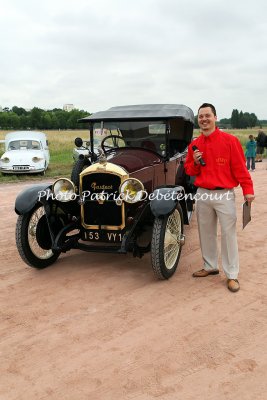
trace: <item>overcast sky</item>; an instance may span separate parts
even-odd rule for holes
[[[75,0],[0,0],[0,25],[1,29],[0,52],[0,106],[5,107],[17,106],[26,108],[39,107],[45,109],[62,108],[64,103],[73,103],[76,108],[94,112],[118,105],[154,103],[169,103],[184,104],[192,108],[195,114],[199,105],[204,102],[212,102],[217,109],[218,118],[229,118],[233,109],[253,112],[261,119],[267,119],[267,0]]]

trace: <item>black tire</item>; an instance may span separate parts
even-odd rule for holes
[[[42,269],[48,267],[56,261],[60,254],[60,252],[56,252],[51,249],[51,241],[45,215],[44,214],[44,208],[39,205],[26,214],[18,216],[16,227],[16,244],[20,255],[23,261],[30,266],[38,269]]]
[[[87,159],[79,159],[74,163],[71,175],[71,180],[75,185],[78,189],[79,187],[79,174],[92,163]]]
[[[162,218],[155,218],[152,232],[151,249],[151,261],[153,270],[156,277],[163,280],[171,277],[176,271],[179,260],[184,239],[183,232],[183,218],[181,206],[178,204],[173,213]],[[167,239],[169,243],[165,242]],[[166,251],[167,247],[169,251]]]
[[[45,162],[44,169],[40,174],[42,175],[40,176],[45,176],[47,168],[46,164]]]

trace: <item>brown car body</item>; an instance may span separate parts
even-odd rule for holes
[[[192,141],[194,118],[192,110],[184,105],[161,104],[159,105],[142,105],[115,107],[103,112],[96,113],[80,121],[89,125],[90,147],[80,157],[73,167],[71,179],[60,179],[52,185],[40,185],[31,187],[19,195],[16,201],[15,209],[19,216],[17,226],[17,246],[21,256],[26,263],[36,268],[43,268],[55,262],[60,253],[76,248],[90,252],[116,252],[122,254],[132,252],[134,256],[142,257],[144,253],[151,251],[151,261],[154,274],[161,279],[167,279],[173,275],[177,267],[184,239],[183,224],[189,224],[194,201],[191,195],[194,190],[191,179],[186,176],[183,165],[185,160],[188,144]],[[97,133],[102,139],[98,155],[94,153],[94,139]],[[83,143],[78,137],[75,142],[79,149]],[[34,224],[33,233],[29,233],[30,224]]]

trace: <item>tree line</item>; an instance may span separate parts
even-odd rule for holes
[[[255,113],[251,113],[239,111],[236,109],[234,109],[231,114],[231,118],[225,118],[221,119],[218,123],[219,126],[236,129],[241,129],[252,128],[256,126],[260,126],[265,122],[263,121],[259,121]],[[195,118],[195,125],[198,129],[199,128],[197,120],[197,115]]]
[[[2,113],[0,111],[0,129],[4,130],[7,129],[21,130],[34,129],[46,130],[53,129],[55,130],[60,129],[84,129],[83,124],[78,123],[78,120],[89,115],[89,112],[82,110],[75,109],[71,111],[65,111],[56,107],[52,110],[45,110],[35,107],[32,110],[28,111],[21,107],[13,106],[12,109],[4,108]],[[240,128],[238,129],[252,128],[256,126],[261,126],[266,121],[259,121],[255,113],[242,112],[235,109],[232,112],[231,119],[223,118],[218,123],[219,126],[230,128]],[[197,116],[195,116],[195,127],[199,128],[197,120]]]
[[[248,128],[252,128],[260,124],[259,123],[257,116],[253,113],[244,112],[244,114],[241,110],[240,112],[236,109],[235,108],[232,112],[231,117],[231,124],[232,128],[237,128],[241,129]]]
[[[0,111],[0,129],[8,129],[21,130],[34,129],[47,130],[52,129],[56,130],[61,129],[84,129],[84,125],[78,122],[78,119],[91,115],[87,111],[75,109],[71,111],[66,111],[56,108],[52,110],[45,110],[35,107],[32,110],[28,111],[21,107],[14,106],[12,109],[4,108],[2,113]]]

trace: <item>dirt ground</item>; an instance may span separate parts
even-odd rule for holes
[[[238,214],[238,228],[241,270],[239,276],[241,289],[237,294],[227,291],[225,277],[222,272],[218,275],[200,279],[191,278],[192,272],[202,266],[195,215],[190,226],[186,228],[186,241],[177,272],[170,281],[156,281],[152,273],[149,254],[140,260],[131,256],[96,254],[73,251],[63,254],[54,265],[41,272],[26,266],[20,258],[16,249],[14,236],[16,216],[13,210],[15,197],[28,184],[2,184],[0,188],[1,226],[0,235],[1,253],[0,286],[1,309],[0,340],[0,400],[126,400],[130,399],[141,400],[157,399],[166,400],[215,400],[222,399],[265,400],[267,391],[267,231],[266,226],[267,204],[267,162],[256,164],[257,169],[252,175],[257,196],[253,206],[251,223],[242,232],[241,223],[241,204],[243,199],[240,187],[236,189]]]

